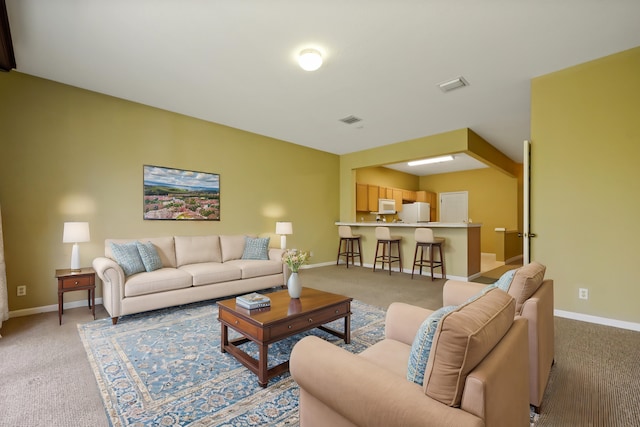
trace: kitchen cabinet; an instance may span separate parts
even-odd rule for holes
[[[360,184],[356,183],[356,211],[368,211],[368,184]]]
[[[378,211],[379,186],[373,185],[368,185],[368,211],[370,212],[374,212]]]
[[[392,189],[392,198],[394,199],[395,203],[396,211],[401,213],[402,209],[402,204],[403,190],[399,189]]]
[[[403,202],[407,202],[411,203],[417,201],[417,196],[416,191],[406,190],[402,190],[402,196]]]

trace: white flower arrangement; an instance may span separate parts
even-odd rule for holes
[[[291,250],[288,250],[284,253],[283,258],[283,263],[287,264],[292,273],[297,273],[300,267],[306,263],[310,257],[308,252],[300,251],[295,249]]]

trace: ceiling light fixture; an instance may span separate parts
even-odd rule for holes
[[[461,76],[454,79],[441,83],[438,85],[440,89],[444,92],[448,92],[465,86],[468,86],[470,84]]]
[[[431,158],[420,160],[408,162],[409,167],[410,166],[415,166],[429,164],[444,162],[454,160],[454,156],[450,155],[445,155],[447,156],[443,156]]]
[[[314,71],[320,68],[323,62],[322,55],[318,50],[309,48],[301,51],[298,58],[298,62],[301,68],[306,71]]]

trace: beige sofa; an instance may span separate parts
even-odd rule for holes
[[[94,259],[93,266],[97,274],[103,283],[103,304],[115,325],[120,316],[209,299],[235,295],[285,285],[285,267],[282,262],[283,249],[265,248],[267,260],[243,259],[246,238],[254,236],[236,235],[207,235],[205,236],[175,236],[138,239],[138,242],[153,246],[161,262],[156,270],[126,275],[121,265],[116,262],[111,243],[120,245],[137,241],[121,239],[106,239],[105,244],[105,256]]]
[[[408,379],[408,365],[414,339],[422,323],[434,312],[422,308],[400,303],[392,303],[387,312],[384,339],[356,355],[316,337],[304,337],[294,347],[290,361],[291,374],[300,387],[300,427],[326,426],[339,427],[368,426],[433,426],[522,427],[529,426],[529,418],[527,358],[528,353],[527,319],[515,318],[515,300],[502,290],[492,289],[476,299],[463,305],[444,315],[437,326],[424,372],[424,384],[420,385]]]
[[[508,289],[508,293],[516,299],[516,315],[528,319],[529,353],[530,403],[538,414],[542,404],[542,400],[554,360],[554,295],[553,280],[543,280],[546,267],[539,263],[533,262],[516,270]],[[486,285],[469,282],[460,282],[449,280],[445,285],[443,298],[447,304],[461,304],[473,295],[481,291]]]

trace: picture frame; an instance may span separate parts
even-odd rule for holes
[[[150,165],[143,165],[143,220],[183,220],[220,221],[220,174]]]

